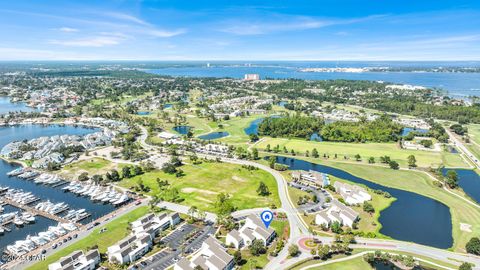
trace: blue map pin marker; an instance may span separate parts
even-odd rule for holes
[[[260,216],[261,218],[261,219],[266,227],[267,228],[268,228],[273,219],[273,215],[272,211],[268,210],[266,210],[262,212]]]

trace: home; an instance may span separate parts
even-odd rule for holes
[[[48,269],[51,270],[94,270],[100,261],[100,252],[96,249],[87,251],[85,254],[83,251],[79,250],[73,252],[67,256],[59,258],[60,260],[48,265]]]
[[[108,247],[107,252],[109,262],[113,263],[124,264],[128,263],[133,262],[140,258],[149,251],[152,245],[152,239],[150,235],[146,233],[141,233],[141,234],[129,236],[121,240],[116,244],[112,246]]]
[[[179,135],[168,132],[163,131],[159,133],[158,136],[160,138],[168,140],[170,139],[174,139],[179,137]]]
[[[339,193],[345,201],[347,203],[352,205],[355,204],[360,204],[366,201],[368,201],[372,199],[371,195],[362,187],[348,184],[349,183],[343,183],[339,181],[334,182],[334,187],[337,193]]]
[[[226,244],[229,246],[233,245],[236,249],[237,249],[243,246],[244,245],[244,241],[239,232],[235,229],[234,229],[228,233],[226,237]],[[252,237],[253,239],[253,234]]]
[[[275,237],[277,232],[271,228],[266,228],[263,223],[257,215],[251,214],[246,218],[245,223],[239,230],[233,230],[227,234],[226,243],[228,245],[232,245],[238,248],[242,247],[243,245],[248,246],[256,239],[261,240],[266,247]]]
[[[293,180],[297,182],[299,182],[305,185],[319,187],[325,187],[331,184],[328,175],[326,174],[311,170],[307,172],[307,171],[300,170],[298,171],[293,171],[291,174]]]
[[[180,217],[178,213],[174,212],[169,214],[163,213],[159,215],[156,215],[152,213],[144,215],[143,217],[131,223],[133,233],[138,233],[143,232],[150,229],[154,229],[157,235],[159,230],[164,230],[172,226],[177,225],[181,221]]]
[[[315,217],[315,223],[318,225],[323,225],[328,226],[332,223],[337,222],[342,225],[352,227],[354,222],[358,219],[358,213],[349,207],[345,205],[337,200],[333,200],[330,208],[323,212],[318,213]]]
[[[185,258],[180,259],[174,266],[174,270],[192,270],[196,267],[200,267],[205,270],[230,270],[234,268],[234,263],[233,256],[229,255],[219,241],[211,236],[209,236],[203,243],[199,251],[189,260]]]

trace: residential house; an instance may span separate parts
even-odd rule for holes
[[[307,172],[307,171],[300,170],[298,171],[293,171],[291,174],[293,180],[300,183],[308,186],[323,187],[330,185],[330,181],[328,175],[326,174],[311,170]]]
[[[198,252],[192,256],[193,257],[189,260],[185,258],[180,259],[174,266],[174,270],[191,270],[198,266],[205,270],[230,270],[234,268],[234,263],[233,256],[229,255],[219,241],[210,236],[203,242],[202,246]]]
[[[140,258],[150,250],[152,246],[152,239],[150,235],[146,233],[140,233],[142,234],[128,236],[115,244],[115,245],[108,247],[107,252],[109,262],[113,263],[124,264],[133,262]]]
[[[48,265],[48,269],[51,270],[92,270],[96,269],[96,267],[100,262],[100,253],[96,248],[85,253],[83,251],[79,250],[73,252],[67,256],[59,258],[60,260]]]
[[[335,181],[334,185],[336,192],[340,194],[345,201],[347,203],[352,205],[355,204],[360,204],[366,201],[368,201],[372,199],[371,195],[362,187],[341,182],[342,181]]]
[[[322,212],[316,215],[315,220],[316,224],[319,225],[323,224],[327,225],[332,223],[337,222],[345,226],[352,227],[354,222],[358,219],[358,213],[349,207],[345,205],[337,200],[332,200],[331,207],[324,212]]]
[[[263,223],[257,215],[251,214],[246,218],[245,223],[238,231],[233,230],[227,234],[226,245],[234,245],[237,249],[244,245],[249,246],[256,239],[261,240],[267,247],[276,236],[276,232],[271,228],[266,228]]]

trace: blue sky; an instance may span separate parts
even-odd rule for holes
[[[3,2],[0,6],[0,60],[480,60],[480,1],[418,0],[352,1],[341,0],[249,1],[206,1],[202,0],[182,1],[136,1],[108,0],[96,1],[17,0]]]

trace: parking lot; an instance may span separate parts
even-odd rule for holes
[[[184,224],[178,228],[173,232],[162,239],[161,242],[165,244],[167,248],[155,254],[138,264],[136,269],[142,269],[161,270],[166,269],[174,264],[184,254],[189,254],[198,250],[209,235],[211,235],[215,232],[215,228],[210,225],[200,228],[196,226],[188,224]],[[185,237],[194,232],[194,236],[187,241]]]
[[[317,212],[322,210],[326,208],[327,207],[326,198],[330,196],[327,191],[313,187],[300,184],[301,183],[293,182],[288,183],[291,187],[299,189],[316,195],[318,202],[316,203],[310,202],[299,206],[298,209],[300,211],[311,213]]]

